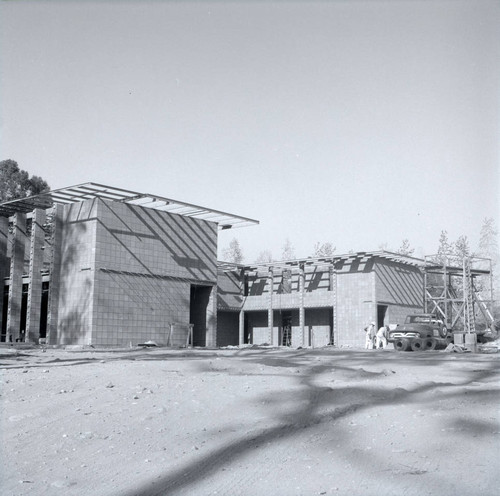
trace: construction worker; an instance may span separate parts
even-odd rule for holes
[[[365,334],[365,349],[373,349],[374,343],[373,341],[375,336],[375,323],[371,322],[369,325],[364,328]]]
[[[387,346],[387,338],[388,326],[383,325],[385,326],[380,327],[376,334],[376,341],[375,348],[378,349],[381,345],[384,350]]]

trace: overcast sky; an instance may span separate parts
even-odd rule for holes
[[[260,226],[222,232],[220,239],[222,249],[236,236],[249,263],[265,248],[279,258],[285,239],[290,239],[298,258],[311,255],[315,242],[332,242],[339,252],[377,250],[383,243],[396,250],[407,237],[418,255],[436,253],[441,230],[447,230],[451,241],[464,233],[476,247],[483,218],[493,216],[499,228],[500,140],[500,2],[491,0],[453,1],[225,1],[218,2],[100,1],[17,1],[0,1],[0,159],[14,158],[21,168],[46,179],[53,189],[91,181],[165,196],[260,220]]]

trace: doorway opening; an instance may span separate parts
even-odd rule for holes
[[[378,325],[377,329],[379,329],[385,324],[385,320],[388,308],[388,306],[386,305],[377,305],[377,325]]]
[[[49,284],[48,280],[42,283],[41,309],[40,318],[40,332],[39,337],[45,339],[47,336],[47,328],[48,306]]]
[[[212,288],[212,286],[203,286],[191,285],[190,296],[190,323],[193,324],[193,346],[199,346],[203,347],[206,346],[207,326],[207,309]]]
[[[292,344],[292,315],[291,311],[282,312],[281,325],[281,334],[280,345],[290,347]]]
[[[1,331],[0,338],[0,342],[6,342],[7,317],[8,313],[8,302],[9,290],[9,286],[4,286],[3,295],[2,294],[3,301],[2,312]]]

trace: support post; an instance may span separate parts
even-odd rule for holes
[[[244,316],[245,318],[244,311],[242,310],[240,310],[239,315],[239,338],[238,342],[240,346],[244,344]]]
[[[307,346],[309,345],[308,341],[305,335],[305,315],[304,300],[305,282],[304,265],[300,263],[299,270],[299,323],[302,339],[302,345]]]
[[[269,342],[272,346],[273,342],[273,298],[274,282],[274,278],[273,267],[269,267],[268,274],[269,297],[268,304],[268,322]]]
[[[35,209],[32,219],[32,225],[30,251],[30,262],[29,271],[30,279],[28,295],[27,320],[26,327],[26,341],[32,341],[38,344],[40,336],[40,319],[41,311],[42,289],[43,252],[45,233],[43,227],[46,218],[45,211],[40,209]]]
[[[207,330],[206,333],[206,347],[217,347],[217,285],[214,285],[211,289],[208,303],[206,313]]]
[[[337,272],[335,268],[335,264],[333,262],[330,268],[331,281],[332,301],[332,313],[333,311],[332,320],[332,343],[330,344],[336,345],[338,341],[338,336],[337,313]]]
[[[8,217],[0,217],[0,328],[3,321],[3,315],[8,311],[8,307],[3,308],[4,294],[4,279],[8,276],[9,272],[9,265],[7,255],[8,233]],[[2,333],[1,337],[2,342],[6,340],[5,334],[2,332],[7,329],[1,329]]]
[[[12,249],[10,269],[10,280],[8,300],[7,333],[7,340],[14,342],[19,339],[20,334],[21,314],[22,292],[22,279],[24,264],[25,243],[26,235],[26,215],[22,213],[17,213],[14,215],[13,228]]]
[[[63,206],[59,204],[55,204],[50,213],[51,233],[51,251],[50,274],[47,325],[47,331],[46,342],[49,344],[57,344],[58,335],[57,337],[60,281],[62,241],[63,221]]]

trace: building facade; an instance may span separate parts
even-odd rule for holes
[[[90,183],[31,198],[3,203],[0,208],[0,274],[4,283],[4,294],[1,307],[2,323],[0,338],[2,342],[43,342],[54,345],[74,344],[104,346],[124,346],[152,341],[162,345],[180,346],[190,342],[197,346],[215,346],[217,342],[217,245],[218,229],[258,223],[252,220],[171,200]]]
[[[404,257],[386,252],[363,252],[330,258],[297,260],[257,266],[240,267],[220,266],[219,271],[218,317],[219,321],[218,333],[220,345],[231,345],[244,343],[298,346],[323,346],[327,345],[363,347],[365,338],[363,328],[373,321],[378,327],[403,322],[407,314],[422,312],[423,307],[424,283],[421,260]]]
[[[151,341],[163,346],[218,346],[256,344],[299,347],[328,345],[360,347],[364,344],[364,326],[372,321],[379,325],[402,322],[408,313],[422,312],[424,287],[420,260],[383,252],[358,253],[319,259],[306,259],[251,266],[235,266],[217,262],[218,230],[257,224],[254,220],[165,198],[88,183],[29,198],[0,204],[0,279],[3,283],[3,297],[0,302],[1,326],[0,341],[44,343],[58,345],[130,346]]]

